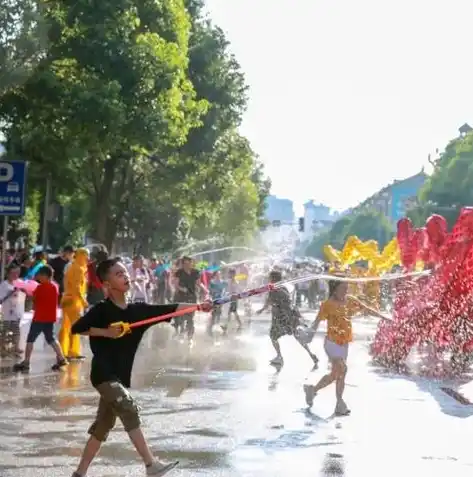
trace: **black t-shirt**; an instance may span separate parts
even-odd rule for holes
[[[61,294],[64,289],[64,273],[66,265],[70,263],[61,256],[57,256],[48,263],[53,268],[54,272],[54,281],[59,284],[60,289]]]
[[[129,334],[117,339],[113,339],[101,337],[90,337],[90,347],[93,354],[90,377],[93,387],[108,381],[119,381],[124,387],[130,387],[132,369],[135,355],[144,333],[152,324],[137,327]],[[72,333],[76,334],[86,332],[91,328],[108,328],[110,324],[118,322],[132,323],[174,312],[178,309],[178,304],[158,305],[150,305],[143,303],[129,304],[126,309],[121,309],[110,300],[106,300],[99,303],[92,308],[72,326]]]
[[[182,269],[176,271],[175,275],[178,280],[178,286],[186,289],[188,291],[183,292],[179,289],[177,294],[189,300],[196,299],[197,293],[197,285],[199,281],[200,277],[200,273],[197,269],[193,269],[188,273]]]

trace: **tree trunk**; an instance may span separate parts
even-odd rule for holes
[[[132,193],[135,186],[131,176],[132,171],[131,164],[131,158],[114,156],[106,161],[104,167],[104,176],[97,197],[96,227],[95,228],[97,240],[106,246],[110,253],[112,252],[116,236],[128,206],[128,201],[127,197]]]
[[[110,253],[114,253],[113,250],[114,245],[116,236],[117,228],[115,220],[109,219],[105,238],[104,242],[103,242],[105,246],[106,246]]]
[[[111,253],[115,231],[113,231],[113,235],[111,235],[110,227],[112,220],[111,200],[112,188],[113,186],[118,159],[117,157],[113,157],[106,160],[103,169],[103,177],[97,194],[95,198],[96,209],[94,215],[94,238],[100,243],[104,244]]]

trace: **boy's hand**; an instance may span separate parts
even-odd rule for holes
[[[116,325],[110,325],[109,327],[103,330],[104,332],[104,337],[112,339],[115,339],[121,336],[123,332],[122,326]]]

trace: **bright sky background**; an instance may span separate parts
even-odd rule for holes
[[[250,84],[250,102],[242,129],[263,161],[273,182],[272,193],[295,201],[298,213],[302,203],[311,198],[338,209],[352,206],[391,182],[417,173],[427,162],[427,156],[437,148],[443,149],[464,122],[473,123],[473,27],[473,0],[206,0],[211,17],[225,32]]]

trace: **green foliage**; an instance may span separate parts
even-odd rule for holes
[[[18,218],[10,218],[9,225],[8,239],[10,243],[14,243],[22,237],[24,241],[24,245],[28,246],[30,245],[34,245],[39,232],[40,223],[41,195],[38,190],[28,190],[27,205],[25,209],[25,216]]]
[[[325,245],[331,245],[337,249],[341,249],[349,236],[356,235],[361,241],[376,240],[381,250],[393,236],[395,232],[393,227],[383,214],[377,212],[372,210],[366,210],[352,216],[346,216],[335,222],[331,228],[318,234],[309,245],[306,250],[307,255],[323,259],[324,257],[323,249]]]
[[[312,240],[308,245],[305,250],[306,255],[321,259],[326,259],[323,252],[324,246],[328,244],[332,244],[332,242],[330,234],[330,230],[325,230],[319,232]]]
[[[346,238],[355,234],[361,241],[376,240],[378,243],[380,248],[383,248],[394,235],[394,227],[392,226],[384,215],[378,212],[369,210],[356,215],[355,215],[352,220],[347,226],[345,230]]]
[[[335,222],[331,228],[329,232],[329,236],[331,241],[330,244],[337,249],[343,247],[347,237],[349,236],[347,232],[348,227],[350,226],[353,220],[353,216],[345,216]]]
[[[31,0],[0,0],[0,98],[10,90],[24,83],[37,65],[44,56],[48,43],[47,39],[48,25],[42,14],[43,7],[39,1]]]
[[[443,215],[452,226],[456,220],[462,206],[473,206],[473,132],[465,136],[457,138],[450,142],[438,160],[434,171],[419,194],[419,205],[409,215],[417,225],[424,225],[427,218],[434,213]]]
[[[433,172],[419,193],[418,199],[418,206],[409,211],[408,215],[416,226],[423,226],[430,215],[437,214],[444,216],[451,226],[455,223],[462,207],[473,206],[473,131],[463,136],[456,138],[449,143],[437,161]],[[335,223],[330,231],[325,231],[315,237],[307,250],[307,254],[323,258],[323,248],[324,244],[330,244],[336,248],[341,248],[349,235],[357,235],[361,240],[376,239],[382,247],[393,235],[394,231],[385,218],[373,212],[366,212],[353,217],[346,217]]]
[[[237,231],[248,238],[258,227],[270,185],[247,140],[237,132],[247,102],[247,86],[237,61],[228,51],[228,43],[222,31],[203,16],[203,2],[199,0],[107,0],[99,2],[50,0],[43,5],[42,17],[48,26],[48,49],[42,52],[41,62],[32,64],[30,74],[21,87],[5,89],[0,106],[0,119],[5,123],[9,150],[30,162],[29,187],[42,192],[46,176],[52,176],[54,200],[64,207],[59,222],[50,226],[50,243],[79,242],[85,234],[110,247],[116,242],[132,241],[144,251],[172,247],[176,239],[218,234],[231,239]]]

